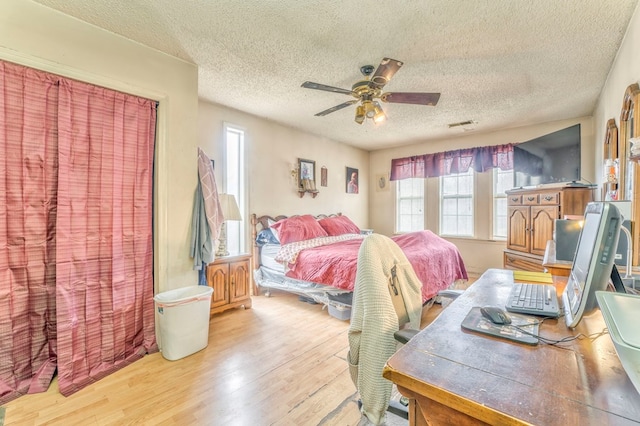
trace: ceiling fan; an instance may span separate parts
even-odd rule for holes
[[[345,102],[315,114],[315,116],[323,116],[360,102],[356,109],[355,122],[361,125],[367,117],[373,120],[375,124],[385,120],[386,116],[378,101],[390,103],[399,103],[435,106],[439,99],[441,93],[399,92],[382,92],[383,88],[404,63],[390,58],[384,58],[375,71],[373,65],[364,65],[359,69],[365,78],[355,83],[350,90],[307,81],[300,86],[306,88],[345,94],[355,97],[356,99]]]

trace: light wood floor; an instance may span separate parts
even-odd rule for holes
[[[297,296],[281,292],[274,292],[272,297],[254,296],[251,310],[236,309],[214,316],[210,322],[209,344],[206,349],[177,361],[166,361],[159,352],[148,356],[137,362],[66,398],[59,394],[55,379],[47,392],[24,396],[6,404],[5,425],[87,425],[160,424],[173,425],[356,425],[360,418],[357,403],[358,396],[348,373],[346,358],[348,347],[348,322],[332,318],[322,306],[300,302]],[[442,308],[436,304],[423,315],[423,326],[435,318]]]

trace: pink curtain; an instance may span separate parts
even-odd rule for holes
[[[57,89],[55,79],[44,73],[0,61],[0,303],[0,405],[25,393],[41,392],[47,389],[56,369],[55,239],[57,172],[57,147],[55,114],[57,101]]]
[[[478,172],[483,172],[497,167],[503,170],[513,169],[513,144],[478,147],[401,158],[392,160],[391,165],[390,181],[412,178],[422,178],[443,176],[453,173],[463,173],[468,171],[471,166]]]
[[[68,395],[157,349],[155,338],[153,296],[152,187],[155,128],[155,102],[70,80],[62,80],[60,85],[58,125],[59,129],[59,188],[58,195],[56,291],[57,298],[59,386],[62,395]]]
[[[25,393],[43,392],[47,389],[57,366],[61,393],[67,395],[157,349],[154,332],[152,229],[152,184],[156,110],[154,102],[77,82],[21,66],[0,61],[0,235],[0,405]]]

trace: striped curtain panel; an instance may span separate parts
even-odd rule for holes
[[[68,395],[157,349],[155,340],[153,282],[152,199],[153,165],[156,113],[155,102],[71,80],[60,80],[58,117],[59,151],[56,287],[58,338],[58,369],[60,393]]]
[[[57,80],[46,73],[0,61],[0,404],[26,393],[42,392],[47,389],[55,372],[57,359],[55,276],[56,249],[57,137],[56,113],[58,98]]]

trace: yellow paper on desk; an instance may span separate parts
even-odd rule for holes
[[[546,283],[553,284],[552,274],[544,272],[520,271],[514,271],[514,280],[521,281],[531,282]]]

